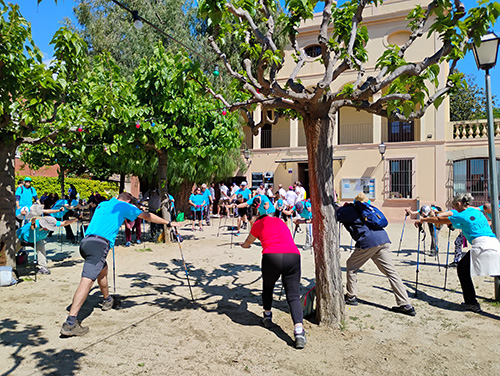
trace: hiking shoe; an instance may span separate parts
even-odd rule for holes
[[[298,349],[303,349],[305,346],[307,341],[306,339],[305,330],[303,330],[301,334],[294,333],[295,341],[295,348]]]
[[[482,312],[481,308],[479,303],[473,304],[471,304],[461,303],[461,306],[464,310],[469,311],[476,313],[478,313]]]
[[[137,244],[141,244],[141,240],[139,239],[137,239],[136,242]]]
[[[297,233],[300,233],[298,234],[303,233],[303,231],[299,226],[297,229]]]
[[[241,226],[242,229],[247,229],[247,222],[243,222]]]
[[[84,335],[89,332],[89,327],[84,327],[78,322],[72,325],[70,325],[66,322],[64,322],[61,329],[60,334],[64,336],[70,337],[71,336],[80,336]]]
[[[131,246],[131,242],[129,241],[127,241],[125,245],[125,247],[130,247]]]
[[[272,317],[272,313],[271,313],[268,315],[265,313],[264,312],[262,322],[265,328],[271,328],[273,326]]]
[[[345,295],[345,303],[348,305],[357,306],[358,304],[358,302],[355,296],[353,297],[349,297],[346,293]]]
[[[37,272],[38,274],[49,275],[51,274],[51,272],[46,266],[43,266],[39,267],[39,268]]]
[[[407,305],[403,306],[396,306],[391,308],[392,311],[398,313],[400,313],[411,316],[415,316],[416,314],[416,312],[414,308],[410,305]]]
[[[452,268],[457,267],[458,264],[459,263],[454,261],[447,266],[448,268]]]
[[[101,309],[104,311],[111,310],[113,308],[114,304],[114,299],[110,294],[111,299],[109,300],[104,299],[102,304]]]

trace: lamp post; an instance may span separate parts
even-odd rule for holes
[[[384,160],[384,155],[386,151],[386,146],[383,141],[382,143],[378,145],[378,149],[381,156],[381,159]]]
[[[473,49],[474,55],[478,69],[485,70],[485,81],[486,103],[488,139],[489,173],[490,182],[489,187],[492,210],[492,224],[493,230],[498,239],[500,235],[499,200],[498,195],[498,182],[496,162],[495,143],[495,128],[493,118],[491,86],[491,80],[489,70],[496,65],[498,48],[500,39],[492,32],[490,32],[481,38],[481,42],[479,46],[473,43]],[[500,302],[500,278],[495,276],[495,299]]]

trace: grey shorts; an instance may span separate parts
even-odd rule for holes
[[[100,273],[107,265],[106,258],[110,248],[107,240],[101,237],[90,235],[83,239],[80,245],[80,254],[85,260],[82,272],[82,277],[85,277],[95,281]]]

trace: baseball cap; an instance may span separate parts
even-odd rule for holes
[[[33,180],[29,177],[25,177],[24,179],[25,183],[27,181],[31,182]]]
[[[304,206],[302,202],[300,201],[295,204],[295,209],[298,214],[301,214],[303,212],[304,208]]]
[[[427,205],[423,205],[420,210],[420,215],[427,216],[428,216],[431,210],[431,207]]]
[[[45,228],[49,230],[50,231],[56,231],[57,227],[57,222],[56,218],[49,216],[45,216],[39,220],[39,223],[42,228]]]
[[[248,182],[245,181],[241,182],[242,187],[243,186],[246,186],[248,184],[246,183]]]

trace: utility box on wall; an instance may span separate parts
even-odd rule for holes
[[[272,172],[266,172],[264,175],[264,182],[265,188],[268,188],[270,184],[274,185],[274,173]]]
[[[258,188],[261,183],[263,183],[263,173],[259,172],[254,172],[256,173],[252,173],[252,184],[251,188],[254,189]]]

